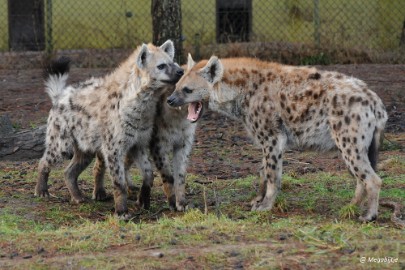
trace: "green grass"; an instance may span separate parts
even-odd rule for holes
[[[350,269],[363,267],[359,262],[360,257],[381,257],[388,256],[402,260],[403,255],[404,231],[395,228],[390,222],[391,210],[381,207],[378,223],[364,224],[356,220],[362,210],[349,204],[354,192],[355,182],[346,171],[309,173],[302,175],[283,175],[282,189],[271,212],[251,212],[248,202],[255,197],[258,181],[256,176],[227,180],[214,180],[201,185],[202,176],[189,174],[187,178],[187,197],[194,207],[183,213],[173,213],[168,210],[161,187],[160,179],[156,179],[153,194],[151,210],[138,210],[130,203],[131,212],[136,214],[131,222],[120,221],[112,216],[113,202],[88,202],[75,206],[68,202],[69,196],[62,183],[54,182],[50,191],[56,198],[46,199],[32,198],[32,192],[35,182],[35,166],[23,163],[16,166],[6,164],[0,172],[0,191],[6,202],[0,201],[0,256],[6,258],[0,261],[0,266],[27,269],[62,268],[68,264],[74,268],[94,268],[113,269],[137,266],[144,268],[180,268],[188,264],[192,268],[203,266],[207,268],[242,265],[247,268],[263,269],[287,267],[292,268],[299,267],[298,261],[310,268],[337,268]],[[393,155],[381,173],[385,181],[380,198],[387,198],[405,204],[405,195],[402,188],[405,181],[404,165],[399,156]],[[80,178],[80,184],[86,196],[90,196],[92,184],[91,170],[87,169]],[[8,257],[16,253],[18,258],[28,254],[32,259],[23,260],[17,265]],[[51,179],[63,177],[63,168],[52,170]],[[9,185],[19,178],[22,165],[27,172],[17,184]],[[136,169],[131,172],[136,182],[141,182]],[[368,264],[366,268],[374,268],[380,266]],[[108,180],[107,190],[112,190]],[[393,267],[401,267],[402,261]],[[8,174],[12,179],[3,179]],[[203,212],[207,204],[207,215]]]

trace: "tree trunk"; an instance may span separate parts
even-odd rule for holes
[[[151,9],[153,32],[153,44],[159,45],[163,44],[167,39],[171,39],[174,43],[176,56],[175,57],[175,61],[181,64],[183,63],[182,46],[182,31],[181,0],[152,0]]]
[[[44,151],[45,143],[44,144],[46,129],[46,125],[44,125],[32,130],[25,130],[20,132],[8,134],[0,137],[0,160],[12,160],[17,161],[32,159],[36,159],[41,157]]]

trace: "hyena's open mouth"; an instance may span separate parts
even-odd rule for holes
[[[203,110],[203,106],[202,102],[193,102],[188,105],[188,114],[187,119],[194,123],[195,122],[199,120],[199,119],[202,115]]]

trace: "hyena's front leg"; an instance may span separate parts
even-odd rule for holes
[[[164,142],[160,139],[152,142],[151,147],[151,152],[156,166],[161,176],[163,183],[163,189],[168,201],[170,209],[176,209],[176,196],[174,190],[174,179],[169,158],[169,153],[171,153],[173,146],[167,142]]]
[[[134,150],[130,150],[127,155],[125,159],[125,176],[127,184],[128,192],[130,198],[134,200],[137,200],[137,193],[139,190],[139,188],[137,188],[132,179],[130,173],[130,169],[135,160],[135,154]]]
[[[140,170],[142,174],[142,185],[137,203],[141,208],[142,206],[146,209],[150,209],[150,203],[151,189],[153,185],[153,180],[154,180],[152,164],[151,164],[148,153],[149,149],[139,148],[134,151],[136,160]]]
[[[273,206],[277,195],[281,186],[282,164],[283,140],[280,136],[279,138],[270,139],[269,144],[265,144],[267,145],[262,148],[263,155],[262,164],[262,170],[260,190],[260,194],[251,202],[252,206],[252,210],[270,210]]]
[[[80,174],[85,170],[92,160],[93,155],[84,154],[80,151],[76,149],[73,157],[69,165],[65,171],[65,182],[67,186],[71,196],[71,201],[75,203],[80,203],[85,201],[83,196],[79,189],[77,181]]]
[[[108,198],[107,193],[104,186],[104,181],[105,169],[106,169],[105,165],[104,158],[101,153],[97,153],[96,156],[96,160],[93,168],[94,186],[92,198],[93,200],[102,201],[106,200]]]
[[[96,154],[96,160],[95,164],[93,168],[94,186],[93,194],[92,199],[99,201],[103,201],[109,199],[109,197],[106,192],[104,182],[105,168],[105,164],[104,159],[101,153]],[[134,184],[131,178],[129,171],[132,164],[134,160],[133,154],[128,154],[125,160],[125,177],[127,182],[128,192],[131,197],[133,194],[133,199],[136,200],[136,193],[138,190]]]
[[[191,151],[192,146],[190,142],[190,144],[185,144],[180,147],[174,147],[173,164],[174,187],[176,198],[176,207],[177,211],[182,211],[186,210],[187,202],[185,196],[185,181],[187,166],[188,158]]]
[[[115,207],[115,214],[120,218],[126,220],[130,218],[130,215],[128,214],[127,199],[128,196],[127,191],[127,185],[125,176],[124,155],[118,153],[119,151],[115,149],[111,149],[111,151],[107,151],[102,154],[106,157],[105,161],[109,171],[113,187],[113,192]]]

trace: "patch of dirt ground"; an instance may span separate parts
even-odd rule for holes
[[[221,179],[234,178],[256,173],[259,167],[260,157],[258,150],[251,146],[251,142],[241,124],[221,115],[209,111],[199,122],[199,126],[197,130],[195,145],[189,171],[193,173]],[[38,69],[28,70],[0,70],[0,115],[8,115],[16,129],[21,129],[33,127],[46,123],[46,119],[51,105],[50,100],[44,90],[42,70]],[[389,114],[389,119],[385,130],[390,133],[405,132],[405,65],[391,65],[363,64],[361,65],[340,65],[318,66],[318,68],[326,70],[335,70],[364,80],[369,86],[374,91],[382,98]],[[300,160],[291,157],[287,154],[285,164],[296,165],[301,171],[314,170],[323,170],[332,171],[344,167],[336,153],[328,153],[324,155],[313,155]],[[105,69],[73,68],[70,73],[69,83],[80,82],[92,76],[102,76],[111,70]],[[293,151],[292,156],[297,155]]]

